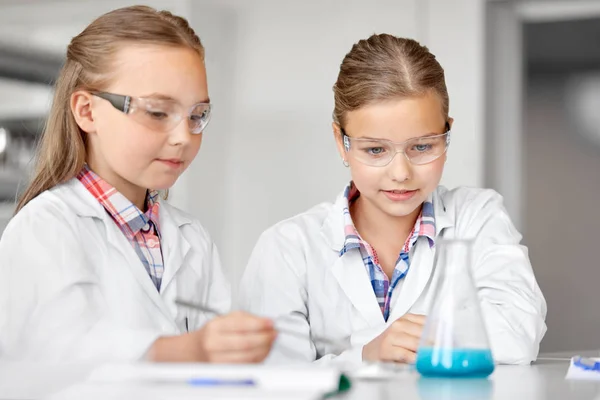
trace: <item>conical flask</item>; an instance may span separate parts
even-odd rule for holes
[[[416,370],[424,376],[449,377],[486,377],[494,371],[494,363],[475,285],[472,277],[471,268],[472,240],[437,240],[436,269],[441,273],[426,321],[417,353]]]

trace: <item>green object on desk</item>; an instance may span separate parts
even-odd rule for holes
[[[333,397],[350,390],[352,385],[351,381],[346,375],[342,373],[340,376],[340,378],[337,390],[327,393],[323,396],[323,399],[327,399]]]

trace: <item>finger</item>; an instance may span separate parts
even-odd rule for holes
[[[395,321],[392,325],[391,333],[403,333],[420,338],[422,334],[423,330],[423,325],[413,322],[407,319],[400,319]]]
[[[414,363],[416,359],[416,353],[405,348],[401,347],[393,346],[389,346],[386,350],[382,355],[382,361],[389,361],[401,363]]]
[[[217,363],[255,363],[262,362],[268,355],[270,351],[271,347],[270,345],[267,346],[257,347],[251,350],[245,351],[237,351],[223,352],[213,353],[209,359],[211,361]]]
[[[215,334],[206,337],[205,348],[210,352],[240,352],[249,351],[271,345],[275,339],[277,334],[276,331],[259,331],[261,332],[248,333],[238,334],[240,333]]]
[[[242,312],[235,312],[213,320],[217,331],[224,332],[247,332],[266,331],[273,330],[273,321],[267,318],[263,318]]]
[[[415,314],[407,314],[402,318],[404,318],[409,321],[415,323],[415,324],[424,325],[426,321],[426,317],[425,315]]]
[[[390,345],[392,346],[404,348],[413,352],[416,352],[419,346],[420,341],[420,337],[418,337],[404,333],[392,333],[388,339]]]

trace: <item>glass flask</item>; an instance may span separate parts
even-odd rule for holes
[[[441,378],[421,377],[417,382],[417,386],[420,400],[489,400],[494,398],[494,383],[492,379],[465,379]]]
[[[471,273],[472,241],[454,239],[450,240],[437,240],[437,245],[435,266],[440,275],[420,341],[417,353],[416,368],[421,375],[427,377],[486,377],[494,371],[494,363],[485,325],[481,312],[478,294]]]

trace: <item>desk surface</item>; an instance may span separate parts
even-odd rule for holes
[[[600,381],[580,381],[564,380],[570,362],[566,360],[548,359],[541,359],[531,366],[498,366],[488,380],[455,380],[423,379],[416,372],[409,370],[396,372],[392,378],[383,380],[366,379],[354,380],[351,391],[333,398],[350,400],[367,399],[372,400],[385,399],[420,400],[472,399],[486,400],[585,399],[600,400]],[[38,399],[45,398],[73,384],[83,381],[92,368],[84,366],[68,366],[48,368],[42,365],[30,366],[14,364],[0,363],[0,399]],[[98,389],[93,387],[87,389],[85,398],[130,399],[133,393],[144,399],[163,398],[205,398],[208,393],[198,392],[190,393],[195,388],[179,388],[135,386],[129,384],[120,388],[116,387]],[[238,398],[258,398],[256,393],[247,392],[238,392]],[[268,398],[290,398],[289,394],[278,397],[271,394]],[[302,398],[297,394],[293,398]],[[210,397],[215,396],[214,390]]]
[[[479,380],[443,379],[431,379],[423,378],[414,371],[398,374],[397,378],[386,381],[365,381],[361,380],[353,382],[353,389],[344,395],[335,397],[339,399],[368,399],[377,400],[382,399],[423,400],[445,400],[449,399],[474,400],[501,400],[570,399],[589,399],[600,400],[600,381],[582,381],[564,380],[569,365],[569,361],[559,360],[540,360],[533,365],[529,366],[498,366],[489,379]]]

